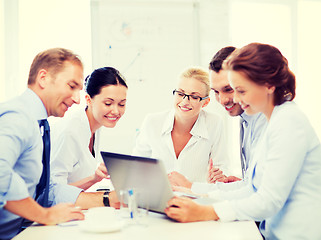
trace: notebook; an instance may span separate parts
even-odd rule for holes
[[[120,199],[120,191],[126,189],[140,189],[143,193],[144,199],[148,199],[149,205],[149,210],[156,212],[163,213],[169,199],[170,199],[175,195],[172,190],[163,162],[157,159],[114,153],[101,151],[101,154],[111,179],[113,185],[119,199]],[[138,207],[145,204],[138,202]]]

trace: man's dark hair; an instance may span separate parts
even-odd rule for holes
[[[218,73],[222,68],[222,64],[226,58],[237,48],[230,46],[223,48],[216,53],[209,64],[209,69],[214,71]]]

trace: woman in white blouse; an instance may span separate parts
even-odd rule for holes
[[[292,101],[295,96],[295,77],[289,69],[287,60],[278,49],[270,45],[252,43],[242,48],[234,54],[227,64],[227,68],[229,72],[229,81],[235,92],[234,100],[239,103],[247,114],[263,113],[268,121],[266,128],[262,133],[254,151],[248,173],[248,183],[240,189],[226,192],[217,190],[209,195],[218,201],[212,205],[204,206],[183,198],[174,198],[168,202],[169,207],[165,210],[168,216],[182,222],[209,220],[233,221],[238,220],[250,220],[261,221],[260,230],[266,239],[321,239],[321,230],[319,224],[321,217],[321,147],[318,137],[306,117]]]
[[[85,87],[86,93],[85,97],[87,105],[85,109],[82,108],[78,111],[65,117],[54,123],[51,127],[51,140],[52,144],[51,157],[51,180],[55,183],[67,183],[86,190],[95,183],[98,182],[107,176],[107,170],[102,160],[98,149],[99,143],[99,129],[103,126],[109,128],[113,128],[124,113],[126,105],[127,85],[122,75],[115,69],[111,67],[105,67],[94,70],[91,75],[86,78],[85,83]]]
[[[163,161],[168,173],[175,171],[179,172],[192,181],[198,181],[202,182],[206,181],[209,161],[212,157],[214,165],[222,169],[226,169],[227,161],[222,122],[218,115],[204,111],[203,109],[210,101],[209,95],[210,89],[208,72],[200,68],[193,67],[186,70],[181,74],[179,83],[177,87],[173,92],[174,98],[174,109],[154,114],[149,114],[145,119],[140,129],[133,152],[134,155],[157,158]]]

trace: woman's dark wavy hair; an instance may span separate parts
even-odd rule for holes
[[[243,73],[248,79],[259,85],[275,86],[274,99],[274,105],[280,105],[286,101],[292,101],[295,97],[295,91],[296,85],[295,76],[289,69],[287,60],[276,47],[267,44],[255,43],[251,43],[238,50],[233,53],[227,63],[227,69]]]
[[[113,85],[122,85],[128,88],[125,78],[121,75],[119,71],[114,68],[110,67],[102,67],[104,68],[99,68],[95,70],[90,74],[92,75],[87,76],[85,80],[85,90],[89,95],[92,98],[97,95],[100,94],[102,88],[106,86]]]

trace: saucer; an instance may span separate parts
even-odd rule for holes
[[[96,225],[92,224],[90,224],[85,220],[80,223],[79,224],[80,229],[87,232],[104,233],[111,232],[120,231],[123,225],[121,222],[116,222],[109,224],[104,225],[100,224]]]

